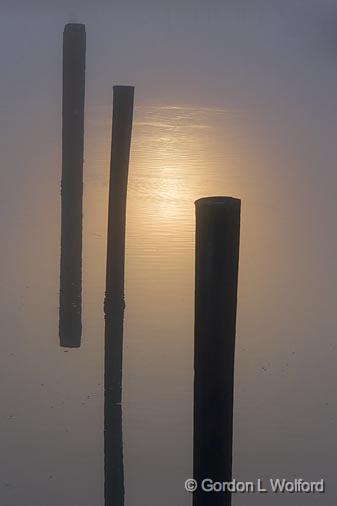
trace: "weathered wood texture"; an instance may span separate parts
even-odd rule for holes
[[[60,310],[59,329],[60,345],[66,347],[79,347],[81,343],[81,330],[82,256],[83,159],[84,137],[85,66],[86,40],[85,26],[80,24],[67,24],[64,29],[63,40],[63,95],[62,118],[62,171],[61,194],[61,256],[60,279]]]
[[[194,478],[198,484],[198,489],[193,495],[193,506],[228,506],[232,503],[230,493],[203,492],[201,485],[203,478],[222,482],[231,480],[232,472],[233,406],[234,361],[236,322],[240,221],[240,200],[227,197],[210,197],[196,201],[196,255],[195,278],[195,348],[194,367],[195,371],[194,388],[194,456],[193,460]]]
[[[105,309],[105,434],[104,442],[105,456],[105,506],[124,506],[124,478],[123,455],[122,420],[122,375],[123,351],[124,289],[125,241],[127,187],[133,112],[134,88],[129,86],[114,86],[113,97],[113,114],[108,219],[108,234],[106,280]]]

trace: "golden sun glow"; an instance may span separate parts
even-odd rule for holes
[[[148,108],[144,111],[141,107],[136,113],[141,119],[135,121],[134,138],[132,153],[130,177],[130,190],[137,193],[145,206],[150,203],[154,218],[165,220],[174,219],[179,221],[186,212],[186,206],[192,205],[197,189],[198,178],[194,175],[201,171],[206,162],[206,149],[207,139],[204,132],[207,127],[204,123],[204,119],[198,109],[167,108]]]

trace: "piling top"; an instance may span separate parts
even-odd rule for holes
[[[195,206],[198,207],[203,207],[207,206],[208,207],[212,206],[230,207],[234,205],[240,205],[241,201],[241,200],[236,198],[225,196],[210,196],[212,197],[207,197],[201,198],[195,201]]]
[[[85,24],[79,23],[67,23],[64,28],[64,32],[66,33],[68,32],[75,31],[75,30],[79,32],[85,32]]]
[[[113,85],[113,91],[122,92],[133,92],[135,87],[130,85]]]

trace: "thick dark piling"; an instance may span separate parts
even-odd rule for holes
[[[239,249],[240,223],[240,200],[227,197],[208,197],[196,201],[196,258],[195,281],[195,347],[194,368],[195,372],[194,387],[194,456],[193,460],[194,474],[198,487],[193,496],[193,506],[231,506],[231,494],[227,492],[203,492],[202,481],[206,479],[228,483],[232,478],[233,401],[234,367]]]
[[[123,343],[124,293],[125,237],[127,185],[133,113],[134,88],[129,86],[113,86],[113,112],[111,158],[109,194],[106,282],[105,307],[105,395],[104,418],[105,492],[105,506],[124,506],[124,479],[122,425],[122,377]]]
[[[61,247],[59,333],[60,345],[66,347],[79,347],[81,342],[81,303],[82,283],[81,279],[82,267],[82,233],[83,165],[84,125],[85,72],[86,37],[85,26],[81,24],[67,24],[64,29],[63,40],[63,94],[62,117],[62,171],[61,194]]]

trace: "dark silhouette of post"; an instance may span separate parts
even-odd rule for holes
[[[231,502],[231,494],[227,492],[205,492],[202,488],[202,481],[206,479],[228,483],[232,478],[233,401],[234,365],[239,247],[240,225],[240,200],[228,197],[208,197],[196,201],[196,256],[195,279],[195,318],[194,395],[194,455],[193,459],[194,475],[198,487],[193,496],[193,506],[229,506]]]
[[[133,113],[134,88],[129,86],[113,86],[113,114],[110,177],[109,192],[108,231],[106,284],[105,305],[105,367],[104,430],[105,480],[105,506],[124,506],[124,478],[123,455],[122,420],[122,372],[123,350],[124,285],[125,245],[126,205],[129,159]]]
[[[63,40],[63,94],[62,117],[62,171],[61,194],[61,245],[59,329],[60,345],[67,347],[79,347],[81,342],[81,334],[82,250],[83,164],[85,78],[86,33],[84,24],[67,24],[64,29]]]

